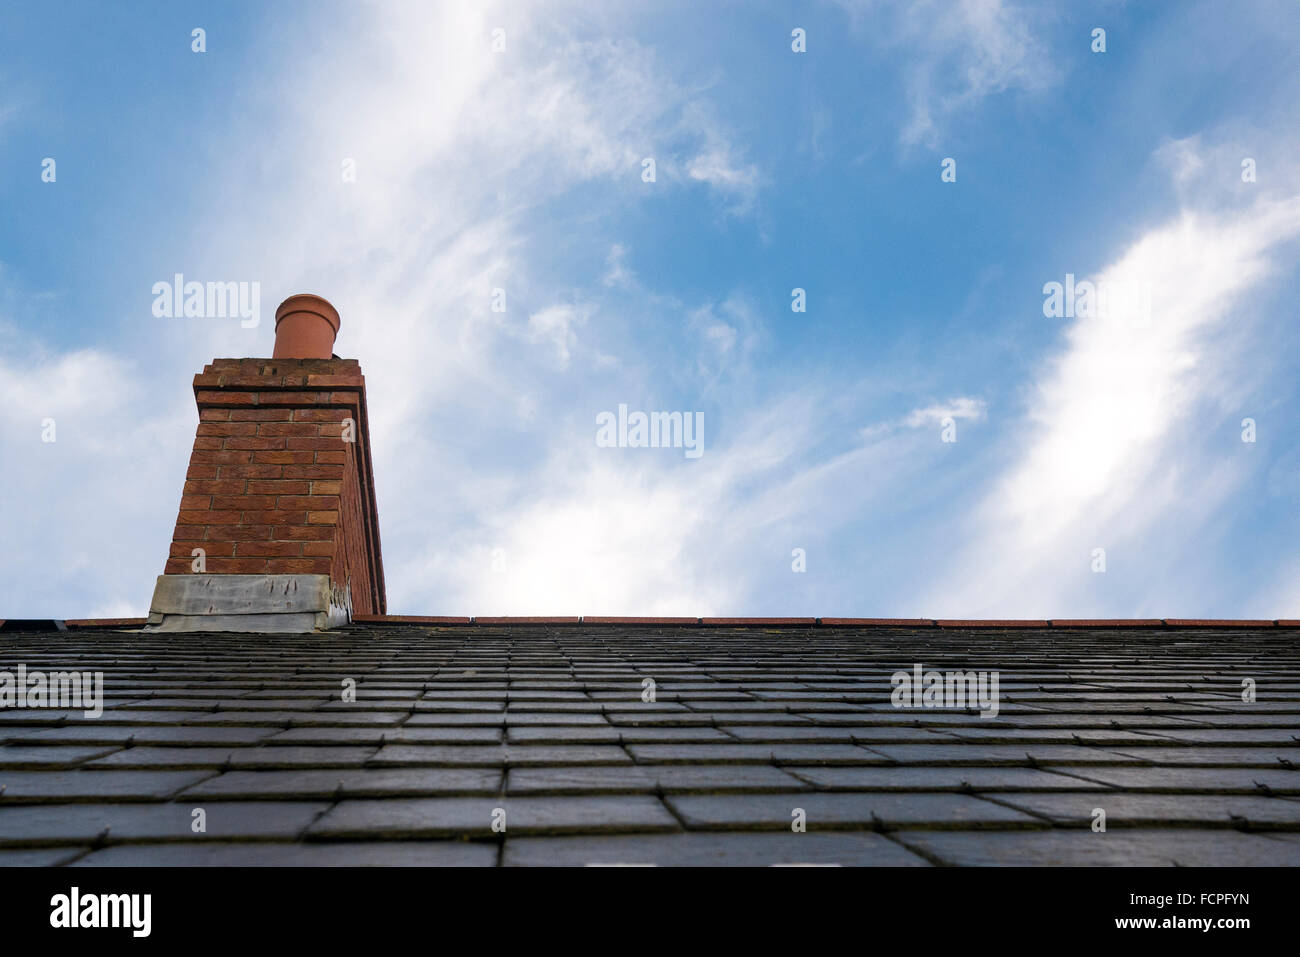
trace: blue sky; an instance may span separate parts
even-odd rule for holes
[[[1300,248],[1300,21],[1290,3],[837,3],[620,4],[594,12],[577,3],[9,5],[0,16],[0,459],[0,617],[143,615],[167,551],[196,418],[188,380],[214,357],[270,355],[274,305],[292,292],[318,292],[341,310],[338,354],[359,359],[367,376],[390,612],[435,614],[692,614],[947,617],[1300,617],[1300,355],[1295,314]],[[263,323],[154,318],[151,287],[178,272],[193,280],[260,282]],[[595,416],[619,407],[701,413],[706,451],[597,447]],[[1044,287],[1066,275],[1150,289],[1148,322],[1043,316]],[[791,312],[793,288],[806,289],[807,312]],[[806,30],[807,52],[791,51],[792,29]],[[191,51],[193,28],[206,30],[206,53]],[[492,289],[506,290],[506,312],[491,311]],[[956,182],[941,181],[943,159],[956,160]],[[1242,442],[1242,419],[1256,421],[1256,442]]]

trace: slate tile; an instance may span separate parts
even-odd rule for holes
[[[807,787],[801,781],[770,765],[660,765],[646,767],[628,766],[511,768],[507,782],[508,794],[604,793],[653,793],[660,788],[664,793],[763,791],[792,791]]]
[[[891,793],[804,793],[719,796],[670,796],[665,799],[690,829],[791,829],[796,807],[805,810],[808,831],[850,826],[872,828],[878,821],[885,826],[902,827],[934,826],[941,827],[996,827],[1041,826],[1041,822],[1030,815],[964,794],[942,793],[909,794]]]
[[[443,746],[435,745],[386,745],[377,752],[368,764],[375,766],[413,765],[488,766],[504,765],[519,766],[554,764],[630,764],[632,760],[621,747],[601,745],[513,745],[497,747],[470,745]]]
[[[1204,747],[1130,748],[1120,746],[1113,751],[1143,764],[1179,765],[1192,766],[1231,766],[1275,769],[1290,764],[1300,768],[1300,748],[1271,747],[1267,748]]]
[[[499,794],[502,775],[500,771],[470,768],[416,769],[344,769],[334,770],[297,770],[231,771],[209,778],[184,792],[177,800],[230,799],[255,800],[269,798],[330,799],[364,797],[412,796],[440,794]]]
[[[897,841],[941,863],[958,866],[1186,866],[1195,867],[1300,866],[1300,843],[1290,845],[1269,835],[1245,833],[1227,829],[1118,829],[1096,834],[1089,828],[1073,830],[1030,830],[999,833],[993,841],[987,833],[964,831],[901,831],[896,834]]]
[[[1293,747],[1300,745],[1300,730],[1289,728],[1206,728],[1202,729],[1170,730],[1160,732],[1168,739],[1193,745],[1234,745],[1242,747],[1260,746],[1271,747],[1278,745]]]
[[[545,743],[549,744],[572,743],[586,743],[590,744],[609,743],[617,743],[621,740],[622,730],[606,723],[605,725],[567,726],[519,726],[508,728],[507,740],[513,743]]]
[[[602,866],[635,865],[724,867],[729,866],[755,867],[784,865],[863,866],[928,866],[928,862],[880,834],[847,832],[794,834],[745,832],[529,838],[506,838],[503,862],[506,866]]]
[[[500,855],[496,841],[475,842],[456,840],[322,843],[218,843],[186,844],[138,844],[120,845],[96,851],[74,862],[77,867],[107,866],[112,867],[356,867],[379,866],[420,867],[476,867],[495,866]]]
[[[673,744],[627,745],[638,763],[656,764],[665,763],[718,763],[723,762],[756,763],[844,764],[886,764],[888,759],[867,749],[851,745],[827,744],[804,744],[792,745],[784,743],[724,744]]]
[[[906,743],[953,743],[956,739],[947,729],[879,726],[800,727],[763,729],[755,727],[742,728],[734,725],[725,725],[724,730],[745,740],[826,741],[841,741],[868,745]]]
[[[1300,772],[1277,769],[1169,767],[1107,768],[1074,769],[1094,780],[1119,788],[1144,791],[1196,792],[1232,792],[1257,795],[1266,793],[1265,788],[1277,794],[1300,795]]]
[[[185,748],[137,747],[120,750],[87,766],[95,768],[220,768],[227,765],[240,768],[315,767],[351,767],[363,765],[376,749],[360,747],[277,747],[226,748],[189,747]]]
[[[1064,746],[1029,744],[1023,745],[991,745],[969,743],[965,744],[871,745],[872,750],[900,764],[933,765],[1027,765],[1034,761],[1040,764],[1080,765],[1097,764],[1134,764],[1138,759],[1122,753],[1079,746]]]
[[[265,741],[269,744],[365,744],[376,748],[385,743],[476,743],[491,744],[500,742],[502,735],[500,729],[487,727],[449,727],[445,728],[407,727],[403,726],[394,728],[296,728],[276,733]]]
[[[217,727],[96,725],[92,726],[67,726],[46,730],[27,736],[24,743],[52,742],[87,744],[111,744],[122,746],[128,743],[181,746],[216,745],[237,745],[252,744],[266,739],[275,732],[263,727]]]
[[[0,774],[0,806],[20,802],[59,801],[68,802],[107,799],[116,801],[137,800],[162,800],[211,775],[210,771],[130,771],[74,770],[17,771],[3,770]]]
[[[79,804],[0,806],[0,845],[47,844],[85,844],[99,838],[105,842],[140,840],[173,841],[255,838],[290,840],[297,837],[330,804],[282,801],[278,802],[225,802],[205,807],[207,832],[199,835],[192,831],[194,805],[177,803]]]
[[[462,713],[439,712],[435,713],[416,713],[402,723],[402,728],[470,726],[501,728],[506,724],[504,712],[470,712]],[[560,724],[577,723],[572,721],[557,718],[554,723]],[[598,716],[592,716],[592,723],[603,724],[603,720]]]
[[[84,848],[72,847],[59,847],[57,848],[8,849],[0,848],[0,868],[9,867],[47,867],[58,866],[75,860],[84,852]]]
[[[1300,829],[1300,802],[1284,798],[1228,795],[1154,794],[1108,792],[1082,795],[1068,794],[1011,792],[997,795],[995,799],[1008,805],[1043,816],[1061,825],[1090,827],[1095,808],[1105,809],[1107,828],[1134,826],[1218,826],[1229,827],[1238,824],[1257,829]]]
[[[1105,785],[1062,774],[1025,767],[961,767],[957,766],[939,767],[906,766],[876,767],[811,767],[783,766],[783,770],[819,788],[831,790],[894,791],[952,791],[965,790],[964,784],[974,791],[1024,790],[1107,790]]]
[[[316,839],[417,838],[456,836],[492,837],[494,809],[505,808],[506,834],[561,833],[676,830],[679,825],[658,799],[638,796],[618,797],[583,797],[439,798],[342,801],[310,828],[309,837]]]
[[[506,713],[505,724],[510,727],[547,726],[571,726],[575,725],[592,726],[610,726],[608,721],[602,714],[563,712],[564,713],[530,712],[513,709]]]
[[[0,748],[0,769],[47,768],[71,768],[98,757],[113,753],[115,746],[41,746],[7,745]]]

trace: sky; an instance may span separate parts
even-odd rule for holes
[[[1018,3],[1002,0],[659,3],[7,3],[0,28],[0,618],[144,616],[168,551],[197,418],[190,381],[212,358],[271,355],[275,304],[297,292],[322,294],[343,316],[335,351],[364,370],[390,614],[747,615],[963,618],[1300,617],[1300,19],[1294,2]],[[260,319],[155,317],[153,285],[185,279],[259,284]],[[700,425],[701,451],[598,443],[598,420],[620,409],[688,415]],[[1077,291],[1067,308],[1052,308],[1052,282]]]

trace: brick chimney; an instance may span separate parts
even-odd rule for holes
[[[364,379],[357,361],[331,355],[341,318],[330,303],[315,295],[293,295],[276,311],[276,340],[272,359],[216,359],[193,379],[199,422],[165,573],[158,578],[150,613],[151,629],[303,633],[347,622],[353,614],[384,614],[386,603],[368,430]]]

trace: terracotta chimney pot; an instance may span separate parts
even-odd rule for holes
[[[341,323],[338,311],[324,298],[311,294],[297,294],[285,299],[276,311],[275,343],[272,357],[276,359],[328,359],[332,358],[335,339]]]

